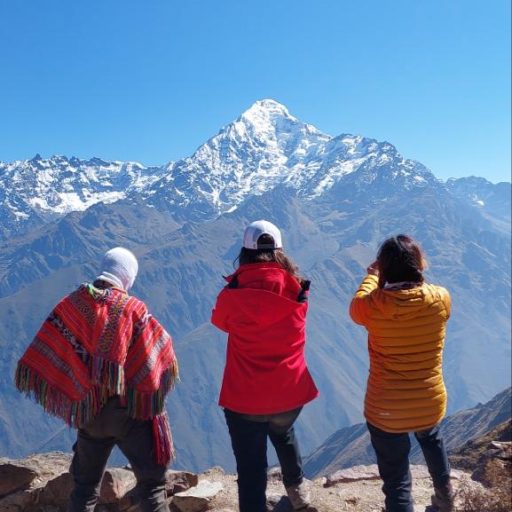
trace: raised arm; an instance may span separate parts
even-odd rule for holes
[[[365,325],[371,299],[370,295],[374,290],[378,288],[379,277],[375,274],[369,273],[362,281],[351,302],[349,312],[351,317],[354,322],[361,325]]]

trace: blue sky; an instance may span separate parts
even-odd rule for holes
[[[0,0],[0,161],[29,158],[36,153],[137,161],[147,164],[160,164],[186,156],[257,100],[271,97],[285,104],[292,114],[329,134],[352,133],[392,142],[404,156],[422,161],[440,177],[480,175],[492,181],[510,181],[510,0],[448,0],[367,0],[358,3],[351,0],[104,0],[72,1],[67,0],[23,1]]]

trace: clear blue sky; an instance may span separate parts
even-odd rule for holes
[[[510,181],[510,79],[510,0],[367,0],[360,2],[349,0],[43,0],[0,0],[0,161],[29,158],[38,152],[45,156],[57,154],[139,161],[146,164],[160,164],[186,156],[258,99],[273,98],[285,104],[292,114],[329,134],[354,133],[392,142],[404,156],[421,161],[442,178],[477,174],[494,181]]]

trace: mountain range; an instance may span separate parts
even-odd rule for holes
[[[12,378],[16,361],[55,302],[81,282],[95,277],[103,251],[118,244],[132,249],[140,260],[140,274],[133,290],[173,335],[182,371],[182,381],[167,403],[178,451],[178,466],[199,471],[216,464],[232,470],[234,464],[224,422],[217,400],[225,353],[225,337],[208,323],[213,302],[240,249],[243,228],[259,217],[273,221],[283,230],[285,248],[312,282],[308,328],[307,359],[322,395],[302,412],[298,426],[304,452],[312,451],[336,430],[361,421],[363,397],[368,366],[365,331],[351,323],[346,312],[352,294],[383,238],[401,232],[410,233],[422,243],[430,263],[427,279],[447,287],[452,294],[453,312],[449,325],[444,364],[451,413],[487,400],[510,383],[510,182],[496,185],[476,177],[443,182],[422,164],[404,158],[392,144],[349,134],[332,137],[293,117],[284,106],[270,99],[257,102],[186,159],[151,168],[140,164],[56,157],[0,164],[0,395],[0,444],[3,455],[20,456],[32,451],[69,448],[73,434],[14,390]]]
[[[377,463],[366,425],[362,423],[341,429],[331,436],[304,460],[304,471],[309,478],[314,478],[332,473],[339,469],[351,467],[356,464],[368,465]],[[450,416],[444,418],[441,424],[441,433],[448,452],[469,444],[472,439],[477,438],[491,431],[499,425],[511,420],[512,416],[512,389],[508,388],[500,393],[484,404],[478,404],[473,408],[459,411]],[[419,445],[411,435],[411,463],[426,464]]]
[[[260,100],[253,105],[236,120],[222,129],[187,158],[158,167],[148,167],[136,162],[105,161],[99,158],[84,160],[59,156],[44,159],[38,154],[29,160],[0,163],[0,217],[4,236],[25,232],[29,228],[73,211],[82,211],[99,202],[112,203],[125,199],[132,201],[139,199],[185,220],[213,218],[223,213],[232,211],[250,197],[261,195],[281,184],[295,189],[298,196],[307,200],[323,195],[345,177],[358,171],[359,177],[368,182],[378,177],[378,169],[386,168],[389,178],[405,188],[432,187],[438,181],[431,172],[419,163],[402,157],[393,145],[360,136],[345,134],[334,137],[322,133],[313,126],[294,118],[284,106],[272,100]],[[449,180],[443,185],[456,196],[468,201],[496,218],[510,218],[510,183],[492,184],[483,178],[469,177]]]

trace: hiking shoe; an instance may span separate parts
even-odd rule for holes
[[[301,483],[286,487],[286,492],[294,510],[300,510],[304,509],[310,505],[310,494],[309,487],[304,479]]]
[[[447,485],[440,488],[434,488],[435,494],[431,497],[432,504],[435,509],[440,512],[455,512],[455,492],[450,482]]]

